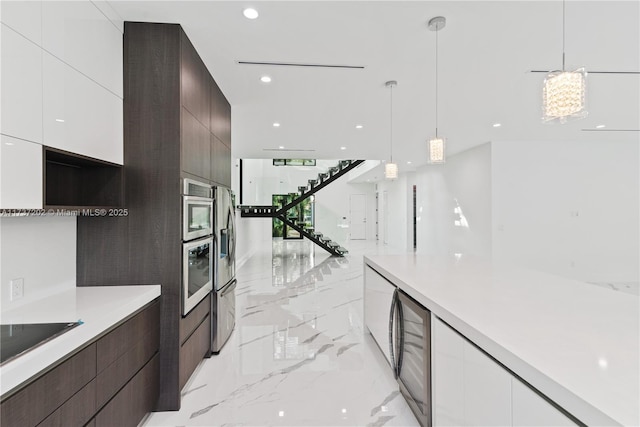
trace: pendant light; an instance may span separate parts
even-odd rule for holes
[[[586,76],[586,72],[584,68],[579,68],[574,71],[565,71],[565,0],[562,0],[562,71],[553,71],[548,73],[544,81],[543,90],[543,122],[548,122],[557,121],[563,124],[570,118],[578,119],[586,117],[588,113],[585,108]]]
[[[393,141],[393,87],[397,85],[397,81],[392,80],[386,82],[385,86],[389,87],[390,91],[390,161],[385,164],[385,178],[391,180],[396,179],[398,175],[398,165],[395,163],[393,163],[393,147],[392,149]]]
[[[429,155],[428,163],[433,164],[441,164],[445,163],[445,139],[438,136],[438,33],[446,24],[446,19],[440,15],[431,19],[428,23],[428,28],[436,33],[435,64],[435,137],[431,138],[428,143]]]

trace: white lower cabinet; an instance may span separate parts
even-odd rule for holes
[[[572,420],[540,396],[458,333],[432,314],[432,372],[433,426],[565,426],[576,425]]]
[[[548,402],[520,381],[513,377],[512,388],[512,402],[513,426],[576,426],[574,422]]]
[[[511,375],[465,339],[463,346],[463,376],[465,425],[486,426],[506,426],[511,425]]]
[[[41,209],[43,205],[43,188],[42,165],[43,149],[41,145],[17,139],[2,135],[0,142],[0,209]]]
[[[464,396],[463,353],[464,339],[432,314],[432,362],[433,424],[437,426],[460,426],[465,425],[464,412]]]
[[[389,315],[394,292],[396,288],[389,282],[369,266],[365,264],[365,275],[364,282],[365,286],[364,303],[364,311],[365,325],[372,335],[381,349],[387,360],[390,361],[389,344]]]

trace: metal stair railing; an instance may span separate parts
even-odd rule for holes
[[[303,187],[298,187],[301,194],[284,206],[276,211],[275,216],[283,215],[290,209],[315,193],[333,182],[351,170],[355,168],[364,162],[364,160],[342,160],[337,167],[330,168],[328,173],[320,173],[318,179],[313,180],[309,180],[309,184],[306,188],[309,190],[302,192]],[[330,173],[332,169],[338,169],[334,173]],[[326,176],[325,180],[322,176]]]
[[[276,217],[289,226],[297,231],[302,235],[321,247],[334,256],[343,257],[348,251],[336,243],[331,241],[331,239],[324,237],[322,233],[310,232],[303,227],[290,220],[283,215],[281,215]]]

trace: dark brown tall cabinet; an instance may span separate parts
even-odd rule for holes
[[[180,406],[180,391],[197,365],[209,350],[210,322],[209,298],[205,299],[185,317],[181,316],[182,251],[181,226],[181,178],[189,178],[214,185],[231,186],[231,110],[229,104],[181,27],[176,24],[166,24],[125,22],[124,38],[124,156],[125,206],[129,216],[78,218],[77,286],[135,284],[160,284],[162,288],[160,318],[160,395],[155,410],[177,410]]]

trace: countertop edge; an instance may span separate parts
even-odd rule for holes
[[[625,424],[614,419],[578,396],[554,380],[538,370],[486,335],[446,309],[395,275],[385,267],[368,256],[364,256],[364,265],[369,265],[414,299],[456,330],[462,335],[494,358],[531,386],[539,391],[575,417],[588,425],[623,425]]]

